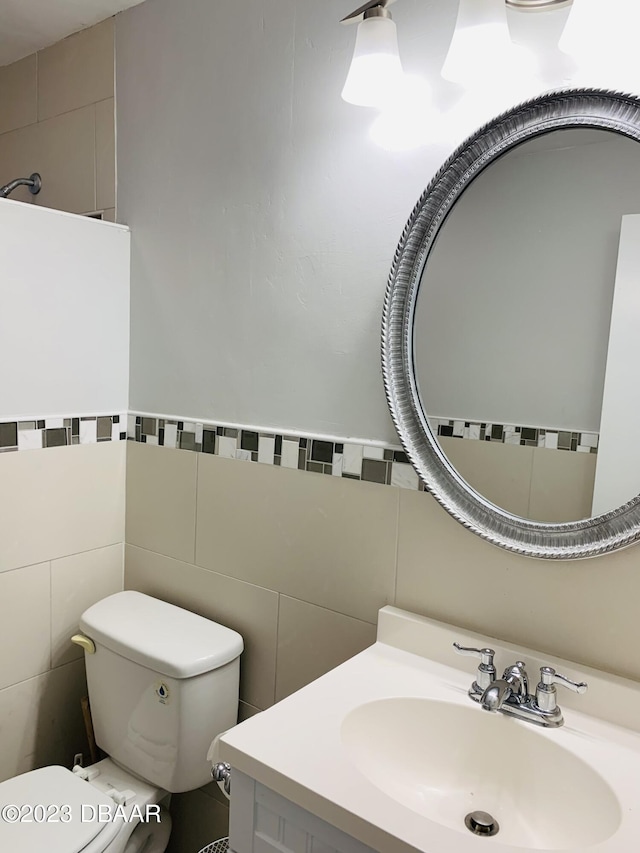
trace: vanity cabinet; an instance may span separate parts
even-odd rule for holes
[[[636,683],[529,649],[510,645],[388,606],[379,611],[377,643],[295,693],[221,735],[218,758],[232,766],[230,824],[231,850],[235,853],[481,853],[484,849],[509,853],[560,850],[630,853],[638,849],[640,772],[640,692]],[[531,674],[549,667],[565,674],[572,681],[589,683],[588,693],[564,691],[561,701],[566,725],[548,729],[501,713],[487,713],[467,695],[478,669],[456,654],[452,643],[483,649],[489,641],[501,668],[510,661],[525,661]],[[488,812],[499,826],[499,836],[493,841],[478,841],[471,818],[479,811]]]
[[[376,853],[373,848],[369,847],[283,797],[246,775],[241,773],[234,768],[232,778],[232,793],[230,809],[230,852],[235,853]]]

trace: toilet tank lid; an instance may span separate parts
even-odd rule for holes
[[[243,640],[240,634],[215,622],[173,605],[135,591],[123,591],[110,596],[96,603],[83,613],[80,620],[80,628],[95,642],[126,658],[167,676],[182,679],[212,671],[238,658],[243,650]]]

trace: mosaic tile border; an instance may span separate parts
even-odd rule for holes
[[[218,425],[212,422],[183,420],[156,415],[130,413],[127,422],[128,440],[154,445],[205,453],[244,461],[255,462],[345,478],[417,490],[426,490],[400,445],[388,445],[350,441],[318,436],[304,436],[275,431],[271,432],[240,426]],[[443,419],[429,419],[434,434],[464,439],[490,441],[560,450],[597,453],[598,438],[596,434]]]
[[[599,438],[597,433],[588,432],[566,431],[554,429],[484,422],[478,422],[439,418],[430,418],[429,423],[434,435],[472,440],[488,441],[522,446],[543,447],[547,449],[597,454]]]
[[[292,434],[218,425],[211,423],[165,418],[149,415],[130,414],[128,420],[128,440],[154,445],[212,454],[222,457],[266,464],[345,478],[424,491],[424,487],[400,446],[366,444],[320,437],[298,436]]]
[[[107,441],[126,440],[127,413],[121,413],[110,415],[95,415],[64,417],[51,417],[4,421],[0,421],[0,453],[65,446],[92,444]]]
[[[238,426],[221,425],[204,421],[191,421],[146,414],[120,413],[119,414],[37,418],[0,421],[0,453],[54,447],[93,444],[107,441],[128,440],[294,469],[416,490],[426,490],[400,446],[342,440],[323,436],[303,436],[285,432],[272,432]],[[510,425],[473,422],[441,418],[429,420],[433,432],[439,436],[546,448],[556,450],[597,453],[598,435],[594,433],[574,432]]]

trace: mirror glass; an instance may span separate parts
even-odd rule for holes
[[[510,150],[483,170],[459,196],[438,232],[419,279],[413,331],[415,377],[422,409],[444,453],[466,482],[489,501],[517,517],[546,522],[577,521],[615,508],[640,492],[640,471],[611,506],[600,482],[607,456],[605,442],[621,444],[601,416],[608,357],[612,344],[612,317],[623,216],[640,213],[640,144],[608,130],[572,127],[533,138]]]

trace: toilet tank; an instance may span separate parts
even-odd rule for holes
[[[243,648],[243,639],[237,632],[183,609],[134,591],[123,591],[102,600],[85,611],[80,620],[81,630],[95,643],[96,653],[84,652],[94,732],[97,744],[116,762],[134,774],[170,792],[176,793],[197,788],[210,781],[210,766],[205,758],[213,737],[237,723],[239,678],[239,658]]]

